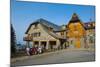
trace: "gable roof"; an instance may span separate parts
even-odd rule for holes
[[[59,26],[55,24],[48,21],[41,18],[35,21],[36,22],[31,23],[29,27],[25,33],[27,34],[32,25],[40,23],[41,24],[45,25],[45,26],[53,28],[54,31],[60,31],[61,30],[61,26]]]
[[[77,14],[75,13],[73,13],[73,14],[70,21],[68,22],[73,23],[80,21],[80,20]]]
[[[53,32],[54,31],[60,31],[61,30],[61,26],[59,26],[48,21],[43,19],[39,19],[37,20],[31,24],[30,25],[26,32],[25,33],[27,34],[32,25],[40,23],[43,27],[44,30],[50,35],[57,39],[65,39],[63,37],[59,36],[55,33]],[[49,27],[53,28],[53,30],[53,31],[50,31],[48,29]]]
[[[47,26],[42,24],[43,25],[43,29],[50,35],[57,39],[65,39],[63,37],[56,34],[55,31],[49,31]]]
[[[85,29],[84,25],[80,19],[79,18],[77,14],[75,13],[74,12],[71,18],[71,19],[66,27],[68,28],[69,24],[71,23],[75,23],[79,22],[83,27]]]

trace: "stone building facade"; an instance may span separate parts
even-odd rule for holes
[[[83,25],[85,25],[86,35],[88,47],[93,48],[95,47],[95,22],[88,22]]]
[[[54,24],[43,19],[38,19],[38,20],[31,24],[30,25],[26,32],[26,36],[24,37],[24,41],[25,40],[27,45],[30,45],[31,42],[32,46],[38,47],[42,47],[46,50],[51,49],[56,49],[61,48],[62,45],[66,39],[65,39],[60,35],[58,31],[60,31],[61,28],[59,28],[61,27]]]

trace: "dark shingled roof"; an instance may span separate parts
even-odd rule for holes
[[[53,31],[49,31],[47,26],[42,24],[44,30],[50,35],[57,39],[64,39],[65,40],[65,38],[63,38],[63,37],[58,35],[54,32]]]
[[[53,28],[54,31],[60,31],[61,30],[61,26],[59,26],[55,24],[48,21],[41,18],[37,20],[31,24],[30,25],[29,27],[25,33],[27,34],[29,30],[32,25],[40,23],[41,24],[45,25],[45,26]]]
[[[84,22],[84,26],[86,30],[93,29],[95,29],[95,25],[94,27],[93,24],[94,23],[96,22],[86,22],[85,24]]]
[[[77,14],[75,13],[73,13],[71,20],[68,22],[72,23],[75,22],[73,23],[80,21],[80,20]]]
[[[37,20],[31,24],[30,25],[26,32],[26,34],[27,34],[32,25],[40,23],[43,27],[43,28],[46,32],[52,36],[57,39],[64,39],[65,40],[63,37],[59,36],[53,32],[54,31],[60,31],[61,30],[61,26],[59,26],[48,21],[43,19],[39,19]],[[50,31],[48,29],[50,26],[52,29],[53,27],[53,31]]]
[[[94,29],[95,29],[95,26],[93,26],[93,23],[96,23],[92,21],[90,22],[82,23],[82,21],[81,21],[76,13],[73,13],[72,17],[67,26],[71,23],[75,23],[80,22],[82,26],[83,26],[85,30]]]
[[[80,19],[79,18],[77,14],[75,13],[73,13],[72,17],[67,26],[66,25],[67,29],[70,23],[80,23],[84,28],[85,29],[84,25]]]

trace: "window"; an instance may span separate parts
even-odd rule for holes
[[[33,28],[37,29],[37,26],[38,24],[33,25],[36,27]]]
[[[53,28],[49,27],[49,31],[53,31]]]
[[[73,44],[73,40],[71,40],[71,44]]]
[[[37,35],[37,33],[34,33],[34,37],[38,36]]]
[[[35,41],[34,44],[37,45],[40,43],[37,41]]]
[[[91,24],[94,26],[92,27],[95,27],[95,23]]]
[[[88,24],[88,28],[89,27],[92,25]]]
[[[38,35],[39,36],[42,34],[39,32]]]
[[[33,33],[33,37],[38,37],[42,34],[39,32],[35,32],[37,33]]]
[[[61,35],[64,35],[64,32],[61,32]]]
[[[75,23],[74,24],[74,31],[77,31],[77,25],[79,24]]]

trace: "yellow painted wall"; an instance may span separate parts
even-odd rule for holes
[[[71,38],[75,38],[75,47],[80,48],[81,46],[80,47],[81,43],[80,38],[84,36],[85,34],[85,30],[81,23],[79,22],[75,23],[69,23],[68,26],[68,30],[67,37]]]

